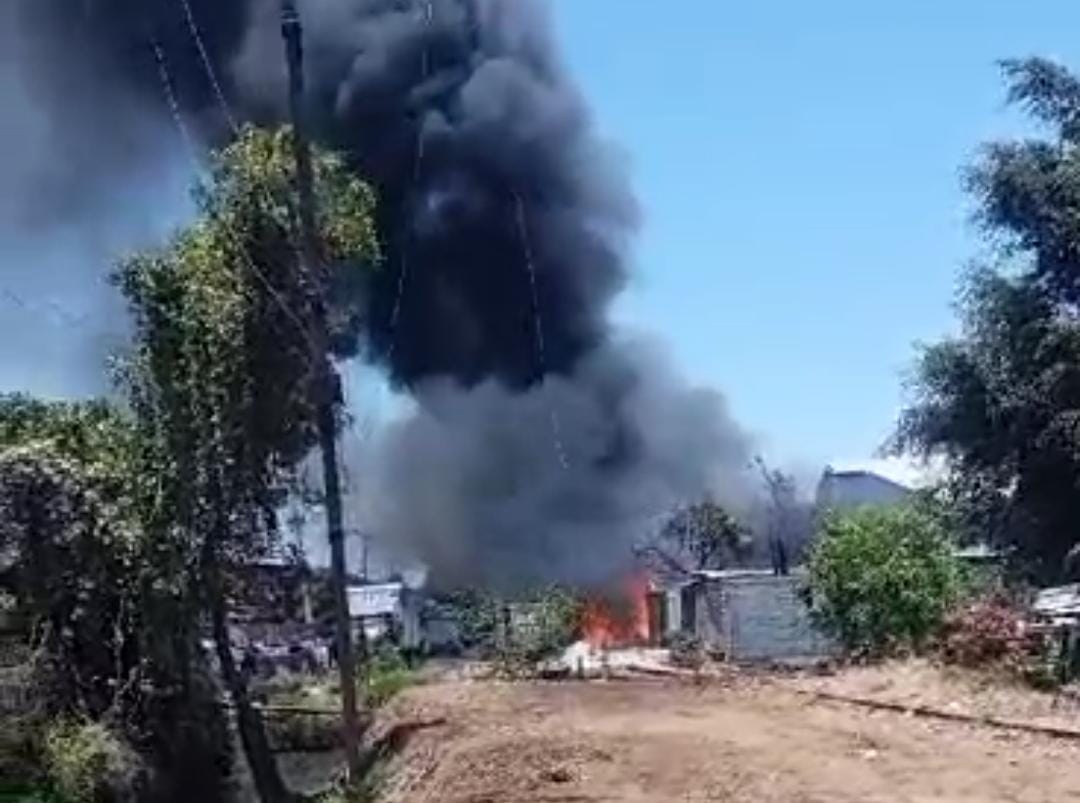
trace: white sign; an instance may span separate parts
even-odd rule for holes
[[[400,616],[402,611],[402,604],[401,600],[403,588],[401,583],[363,586],[352,586],[347,589],[349,614],[352,619],[382,616]]]

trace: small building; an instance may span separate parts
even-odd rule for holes
[[[909,487],[869,470],[854,470],[838,471],[827,466],[818,485],[816,499],[818,511],[851,509],[866,506],[896,505],[905,502],[913,492]]]
[[[386,637],[394,637],[400,646],[409,649],[419,649],[424,645],[421,624],[422,597],[403,583],[391,583],[348,586],[347,591],[349,614],[356,630],[362,629],[368,641],[373,642]]]
[[[784,577],[767,570],[696,571],[690,581],[679,590],[680,631],[698,637],[707,650],[736,662],[778,662],[804,663],[823,659],[835,653],[835,646],[814,624],[803,596],[804,575],[798,571]]]

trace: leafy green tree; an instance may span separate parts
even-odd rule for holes
[[[315,444],[321,355],[316,350],[316,304],[326,307],[332,335],[330,346],[339,357],[354,349],[360,311],[357,294],[348,292],[377,257],[372,192],[333,155],[320,152],[315,161],[320,261],[330,269],[313,276],[301,269],[293,206],[294,167],[289,130],[267,132],[249,128],[213,160],[209,183],[197,194],[202,215],[162,250],[136,256],[121,267],[116,277],[133,313],[136,346],[122,368],[123,383],[143,437],[159,449],[154,477],[164,501],[155,530],[178,528],[188,538],[223,677],[237,711],[238,730],[261,798],[269,802],[288,797],[270,753],[263,726],[230,649],[228,605],[231,570],[279,546],[278,511],[297,486],[297,468]]]
[[[937,516],[918,506],[870,507],[828,517],[811,550],[808,566],[808,589],[813,615],[820,625],[850,651],[861,654],[880,654],[894,647],[923,645],[942,623],[945,615],[960,597],[964,587],[962,567],[953,555],[953,544]]]
[[[963,325],[962,334],[922,350],[911,383],[913,400],[901,417],[893,447],[924,455],[944,454],[953,468],[945,493],[964,516],[969,536],[1018,547],[1017,554],[1037,580],[1060,580],[1065,558],[1080,540],[1080,324],[1077,315],[1080,294],[1080,82],[1065,69],[1042,59],[1004,63],[1010,99],[1047,127],[1047,138],[991,144],[968,175],[968,187],[978,204],[978,219],[1000,258],[998,269],[978,268],[967,278],[959,304]]]

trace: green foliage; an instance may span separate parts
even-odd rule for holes
[[[416,675],[399,652],[392,649],[384,649],[375,654],[364,671],[364,697],[369,707],[376,708],[382,707],[401,692],[416,682]]]
[[[377,258],[372,192],[334,156],[318,152],[315,164],[321,270],[302,271],[294,235],[293,180],[290,133],[247,130],[212,162],[209,183],[196,194],[203,215],[161,250],[138,255],[119,267],[115,278],[133,313],[135,344],[116,369],[125,404],[121,410],[105,403],[49,404],[18,396],[0,397],[0,587],[39,645],[36,695],[51,715],[88,722],[108,722],[154,764],[152,799],[163,802],[183,795],[216,800],[228,771],[229,739],[197,639],[209,597],[224,598],[219,576],[207,569],[246,562],[277,544],[276,511],[293,486],[295,469],[315,441],[316,348],[341,357],[355,352],[361,307],[357,284]],[[91,724],[53,734],[45,745],[58,778],[84,794],[86,780],[61,759],[112,760],[120,754],[91,750],[102,726]],[[327,344],[314,337],[316,298],[322,299],[331,331]]]
[[[42,717],[109,719],[122,728],[127,739],[149,758],[161,785],[185,776],[187,790],[207,800],[218,799],[221,781],[228,775],[230,748],[213,684],[208,680],[197,645],[197,611],[188,594],[187,557],[170,530],[159,532],[148,527],[160,518],[149,450],[129,416],[103,403],[46,403],[19,397],[3,397],[0,404],[0,585],[6,587],[36,643],[27,691],[34,709],[19,718],[19,731],[30,738],[0,748],[40,764],[37,724]],[[163,792],[153,796],[158,802],[172,799]]]
[[[963,569],[952,553],[952,542],[936,517],[917,507],[870,507],[844,514],[834,514],[827,519],[810,554],[808,586],[813,613],[820,625],[847,649],[858,654],[878,654],[897,647],[922,647],[937,630],[947,612],[964,592]]]
[[[51,728],[45,737],[44,752],[46,772],[52,786],[60,796],[71,803],[117,803],[134,799],[144,771],[136,752],[117,735],[98,723],[62,723]]]
[[[574,642],[579,633],[582,615],[581,599],[566,589],[558,586],[549,586],[499,606],[494,656],[503,673],[515,676],[531,673],[538,663],[557,654]]]
[[[461,625],[463,647],[484,656],[493,658],[515,672],[526,669],[572,643],[578,634],[581,618],[581,601],[575,594],[560,586],[549,586],[519,595],[511,600],[476,589],[456,593],[449,599]]]
[[[503,603],[493,594],[486,593],[478,589],[468,589],[451,594],[448,601],[455,614],[460,625],[462,645],[466,649],[478,650],[483,653],[489,653],[494,649],[504,609]]]
[[[359,294],[335,293],[377,260],[372,192],[334,156],[318,152],[315,162],[323,268],[314,273],[299,264],[292,205],[294,175],[289,132],[246,129],[237,141],[214,159],[210,183],[198,195],[203,214],[197,223],[178,234],[166,250],[137,256],[120,267],[116,278],[133,311],[137,346],[120,372],[138,420],[160,446],[159,477],[171,517],[200,541],[213,532],[224,558],[240,560],[273,546],[276,529],[275,511],[293,484],[295,468],[316,442],[316,381],[321,358],[312,297],[329,298],[328,315],[336,329],[330,345],[343,355],[355,347]]]
[[[234,143],[213,158],[208,183],[196,193],[202,215],[161,250],[140,254],[119,267],[115,279],[132,310],[135,346],[117,371],[146,451],[147,476],[152,477],[154,502],[143,522],[150,537],[177,556],[191,585],[184,592],[209,618],[219,647],[227,638],[227,605],[234,569],[279,548],[278,513],[286,499],[298,491],[297,468],[317,441],[317,411],[326,389],[321,365],[332,355],[345,356],[355,350],[361,306],[355,285],[377,258],[372,192],[335,157],[318,151],[313,157],[318,201],[318,265],[301,265],[293,204],[295,178],[289,130],[267,132],[247,127]],[[280,783],[260,746],[266,741],[257,716],[245,716],[243,681],[227,664],[222,671],[237,702],[256,784],[271,797]],[[323,309],[331,331],[328,343],[319,335]]]
[[[128,420],[104,403],[50,404],[15,396],[0,398],[0,585],[14,598],[17,616],[28,624],[39,640],[37,681],[39,696],[53,713],[99,716],[112,708],[139,664],[141,615],[145,581],[152,572],[143,561],[137,494],[132,490],[136,436]]]
[[[894,447],[922,454],[945,454],[955,470],[946,489],[973,537],[987,537],[1019,547],[1017,555],[1038,580],[1062,580],[1064,558],[1078,540],[1074,500],[1080,485],[1080,330],[1075,311],[1080,298],[1080,102],[1080,82],[1065,69],[1042,59],[1004,63],[1011,101],[1022,106],[1047,127],[1047,138],[990,144],[968,176],[968,187],[978,204],[978,218],[1002,262],[997,270],[982,268],[969,277],[960,300],[963,334],[923,350],[912,380],[913,401],[901,418]]]
[[[338,749],[342,746],[340,713],[341,705],[340,687],[336,673],[327,675],[303,676],[272,680],[259,688],[271,705],[293,710],[276,712],[266,716],[266,730],[274,751],[317,751]]]
[[[0,779],[0,803],[72,803],[63,799],[52,790],[44,786],[8,785],[5,780]]]

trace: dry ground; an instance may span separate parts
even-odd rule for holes
[[[815,701],[795,692],[800,681],[780,679],[699,686],[686,682],[649,680],[594,683],[510,684],[450,681],[414,688],[393,704],[392,715],[403,719],[445,717],[447,723],[418,732],[387,768],[382,803],[522,803],[612,801],[671,803],[678,801],[738,801],[808,803],[847,801],[982,801],[1080,801],[1080,743]],[[862,692],[867,679],[855,673],[851,684]]]

